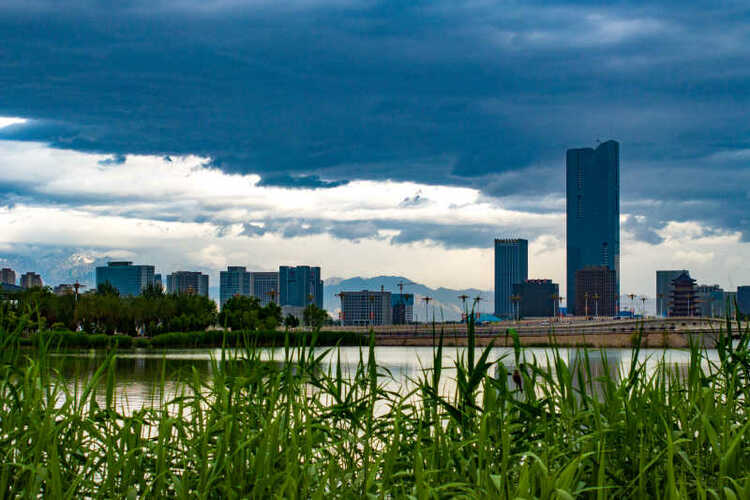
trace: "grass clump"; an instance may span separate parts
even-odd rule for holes
[[[603,371],[593,369],[592,354],[585,350],[571,363],[553,346],[545,363],[526,358],[517,336],[510,332],[514,345],[512,358],[490,362],[491,347],[475,352],[473,324],[469,324],[468,347],[452,366],[443,366],[443,335],[436,336],[433,369],[424,369],[408,388],[392,391],[390,373],[377,363],[374,336],[362,347],[354,370],[346,371],[340,362],[325,363],[323,359],[337,350],[316,351],[317,335],[285,342],[283,363],[269,363],[251,342],[235,351],[224,350],[212,364],[210,377],[202,377],[195,370],[172,377],[180,382],[159,405],[127,413],[116,406],[114,350],[91,378],[73,386],[48,366],[49,344],[37,338],[38,348],[23,364],[15,332],[3,332],[0,371],[0,491],[2,497],[225,498],[631,498],[747,498],[750,493],[749,332],[742,332],[738,344],[726,335],[718,337],[718,362],[712,362],[697,345],[691,348],[688,368],[679,370],[662,361],[648,372],[635,347],[627,371],[611,370],[602,354]],[[159,383],[165,389],[166,372]]]

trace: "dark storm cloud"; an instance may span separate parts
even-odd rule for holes
[[[111,154],[114,160],[130,153],[169,155],[197,154],[212,158],[210,165],[229,172],[259,173],[265,185],[305,188],[333,187],[352,179],[393,179],[477,187],[488,195],[510,199],[562,195],[565,148],[595,145],[596,139],[615,138],[621,142],[623,208],[640,217],[628,226],[638,238],[657,242],[656,232],[667,220],[697,220],[750,237],[750,198],[737,177],[750,161],[750,125],[747,116],[750,93],[750,14],[745,3],[620,2],[609,7],[597,2],[416,2],[386,3],[313,0],[296,2],[163,0],[114,2],[79,0],[67,2],[5,0],[0,6],[0,116],[21,116],[34,121],[0,129],[0,138],[44,141],[60,147]],[[283,230],[290,235],[310,230],[300,225]],[[476,231],[463,236],[473,242]]]
[[[301,175],[297,176],[285,175],[275,175],[277,176],[263,177],[258,184],[260,186],[272,186],[292,188],[303,189],[308,189],[331,188],[347,184],[348,180],[328,181],[322,180],[318,175]]]
[[[466,224],[458,226],[450,223],[419,222],[399,220],[373,220],[335,221],[319,219],[297,219],[269,219],[244,224],[241,235],[252,237],[262,236],[266,234],[278,234],[287,238],[327,234],[339,239],[357,241],[365,239],[386,239],[394,244],[408,244],[427,241],[450,249],[483,248],[501,234],[521,234],[521,228],[517,226],[487,226],[476,224]],[[522,233],[531,240],[543,234],[540,229],[526,230]],[[382,232],[396,233],[385,237]],[[221,228],[221,222],[216,222]],[[225,234],[220,229],[219,234]]]

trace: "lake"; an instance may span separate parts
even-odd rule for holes
[[[209,380],[215,362],[221,360],[221,349],[171,349],[166,351],[134,350],[118,352],[115,363],[115,383],[117,407],[128,413],[143,407],[159,407],[163,398],[167,399],[179,392],[181,377],[196,370],[202,379]],[[384,375],[381,381],[388,389],[405,391],[412,386],[411,381],[420,377],[423,371],[431,369],[433,364],[433,350],[429,347],[383,347],[375,347],[376,360]],[[60,373],[70,387],[81,387],[95,373],[107,356],[105,351],[90,350],[52,354],[51,366]],[[600,373],[604,368],[603,357],[607,360],[610,373],[616,375],[618,369],[626,373],[632,360],[632,351],[628,349],[607,349],[602,351],[589,350],[589,361],[593,374]],[[671,365],[686,366],[689,360],[689,351],[677,349],[641,349],[638,361],[646,361],[647,371],[652,370],[662,358]],[[356,369],[360,354],[359,347],[342,347],[337,351],[332,349],[324,359],[324,366],[331,366],[340,355],[343,373]],[[444,382],[441,392],[448,393],[456,389],[451,379],[455,376],[454,363],[458,356],[465,355],[466,348],[444,348],[443,354]],[[512,373],[515,362],[512,348],[493,348],[490,355],[491,362],[502,358],[502,363]],[[546,365],[553,352],[548,348],[525,348],[521,354],[528,360],[536,358],[540,365]],[[281,362],[284,358],[284,349],[262,349],[261,357],[271,362]],[[560,349],[561,356],[570,364],[582,358],[582,351],[574,348]],[[102,402],[105,397],[105,385],[102,381],[95,396]],[[708,360],[718,361],[716,350],[708,350]],[[165,373],[164,394],[161,389],[161,373]],[[242,353],[230,349],[229,356]],[[316,348],[321,355],[327,348]],[[476,349],[476,359],[482,350]],[[367,348],[362,351],[366,359]]]

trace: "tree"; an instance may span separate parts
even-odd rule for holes
[[[257,298],[238,295],[234,295],[224,305],[219,316],[219,323],[234,330],[256,330],[259,324],[261,308]]]
[[[315,328],[320,328],[325,323],[328,318],[328,314],[326,310],[318,307],[314,304],[310,304],[306,306],[303,312],[303,321],[305,326],[309,326]]]
[[[105,281],[105,282],[98,284],[96,294],[101,295],[108,295],[119,296],[119,292],[109,281]]]
[[[299,322],[298,318],[291,314],[288,314],[284,320],[284,325],[289,328],[295,328],[299,326]]]

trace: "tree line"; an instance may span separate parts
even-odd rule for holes
[[[205,296],[193,294],[167,294],[159,286],[148,286],[137,296],[120,296],[116,288],[107,283],[102,283],[95,290],[78,295],[71,293],[56,296],[49,288],[34,288],[4,295],[1,302],[0,326],[12,329],[23,316],[31,318],[33,322],[29,327],[37,329],[64,329],[89,333],[120,334],[152,336],[168,332],[183,332],[203,330],[211,326],[229,327],[233,330],[273,330],[282,324],[292,328],[298,326],[299,322],[292,314],[283,319],[281,307],[274,303],[262,306],[256,297],[236,296],[230,298],[219,313],[215,301]],[[312,304],[304,310],[303,323],[308,326],[322,326],[328,319],[328,313]]]

